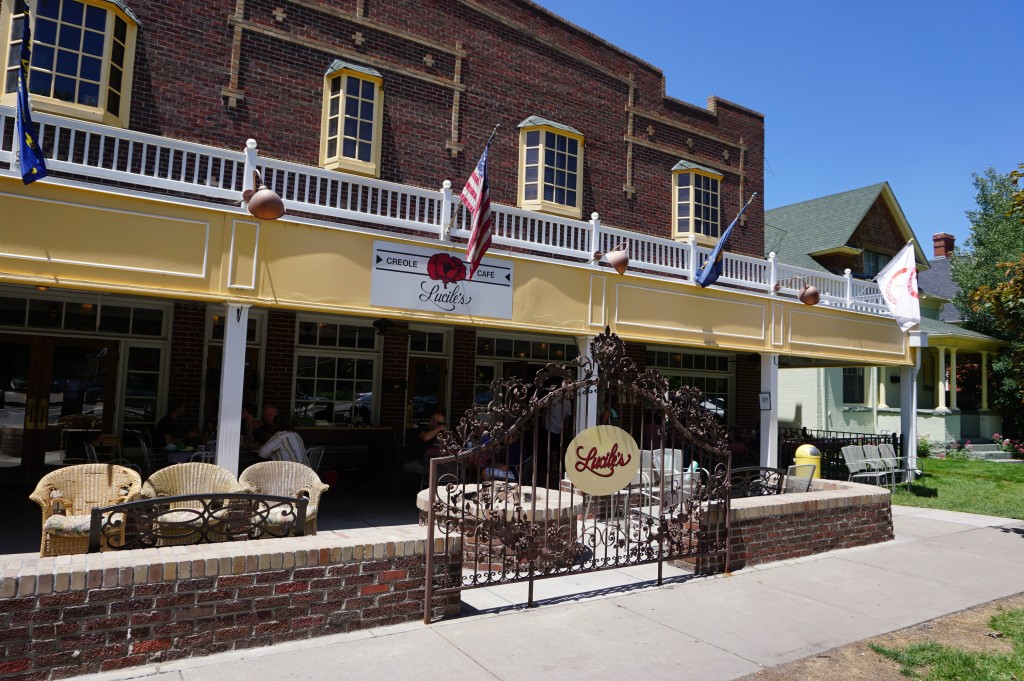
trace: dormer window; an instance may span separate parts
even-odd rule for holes
[[[584,137],[580,132],[568,126],[534,116],[520,122],[520,157],[519,204],[521,208],[576,218],[582,215],[582,176]]]
[[[336,59],[325,74],[324,103],[321,142],[321,165],[325,168],[342,170],[372,177],[380,177],[381,136],[383,99],[383,78],[377,70]]]
[[[720,208],[720,187],[723,175],[712,169],[688,161],[682,160],[673,169],[673,239],[695,239],[699,242],[714,243],[719,238],[721,229]]]
[[[127,128],[128,122],[137,19],[120,3],[103,0],[37,0],[32,6],[32,41],[29,86],[33,107],[37,110]],[[20,54],[26,7],[24,0],[13,0],[13,10],[0,25],[7,28],[4,87],[0,103],[14,106],[16,97]]]

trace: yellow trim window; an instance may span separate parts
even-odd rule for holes
[[[519,204],[521,208],[577,218],[582,215],[582,185],[584,137],[580,132],[570,127],[537,117],[531,117],[520,123],[520,157]]]
[[[130,109],[130,96],[136,34],[138,21],[122,4],[105,0],[36,0],[32,5],[32,44],[28,87],[36,110],[127,128]],[[3,91],[0,103],[15,106],[25,6],[24,0],[4,1],[0,17],[0,25],[8,30],[3,43],[7,44]]]
[[[686,161],[680,161],[673,169],[673,238],[695,238],[700,242],[715,242],[719,238],[721,229],[720,192],[723,175],[711,169]]]
[[[321,142],[321,163],[324,168],[341,170],[378,178],[380,171],[381,139],[383,101],[383,77],[376,70],[337,60],[331,66],[325,75],[324,102]]]

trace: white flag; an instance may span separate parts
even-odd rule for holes
[[[883,298],[904,333],[921,321],[914,246],[912,242],[906,245],[876,276]]]

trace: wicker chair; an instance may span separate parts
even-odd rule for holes
[[[240,477],[240,483],[250,488],[253,492],[290,497],[306,496],[309,500],[306,512],[305,535],[313,535],[317,534],[317,514],[320,495],[330,487],[322,482],[315,470],[303,464],[289,461],[267,461],[254,464],[243,471]]]
[[[42,535],[40,553],[43,557],[87,552],[92,509],[135,500],[140,494],[142,483],[138,473],[126,467],[107,464],[81,464],[58,469],[45,475],[30,496],[42,509]]]
[[[156,471],[148,478],[142,486],[140,497],[146,499],[171,496],[245,492],[250,491],[238,482],[234,475],[228,470],[213,464],[198,462],[191,462],[171,465]],[[199,502],[181,502],[170,505],[170,509],[161,514],[156,522],[162,525],[159,531],[161,545],[193,544],[199,531],[190,527],[189,522],[196,518],[195,511],[202,510]],[[182,509],[182,513],[175,514],[173,509]]]

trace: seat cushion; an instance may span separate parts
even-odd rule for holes
[[[60,515],[51,515],[43,524],[43,532],[49,534],[59,537],[80,538],[89,536],[91,521],[91,515],[80,515],[76,516]],[[120,517],[123,514],[115,514]]]
[[[281,526],[293,523],[293,517],[290,506],[284,505],[279,505],[270,509],[268,514],[267,521],[269,525]],[[306,521],[316,517],[317,509],[316,505],[311,504],[307,506],[306,515]]]

